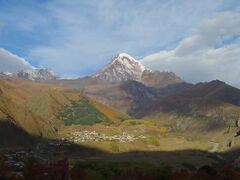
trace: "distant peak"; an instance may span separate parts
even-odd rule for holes
[[[115,64],[113,63],[118,62],[122,64],[123,64],[123,65],[128,67],[131,68],[131,66],[135,66],[133,65],[139,66],[140,70],[143,72],[146,68],[142,65],[140,61],[137,60],[130,55],[126,53],[119,53],[118,55],[114,57],[111,64]]]
[[[136,60],[132,57],[132,56],[126,53],[120,53],[116,56],[121,58],[124,57],[125,57]]]
[[[113,61],[120,59],[122,59],[126,58],[130,60],[136,62],[140,62],[138,61],[130,55],[126,53],[120,53],[116,55],[113,59]]]
[[[59,77],[51,70],[47,69],[39,69],[35,68],[35,69],[22,70],[14,75],[20,78],[31,80],[38,81],[42,81],[55,80]]]
[[[13,73],[9,72],[0,72],[1,75],[12,76]]]

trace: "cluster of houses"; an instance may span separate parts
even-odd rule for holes
[[[105,135],[103,132],[102,134],[95,131],[90,131],[84,130],[86,131],[74,131],[68,134],[68,138],[69,140],[77,143],[78,142],[95,141],[116,141],[122,143],[128,142],[132,142],[136,140],[137,138],[130,134],[128,134],[125,132],[121,133],[123,134],[113,135]]]

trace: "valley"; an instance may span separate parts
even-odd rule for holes
[[[240,180],[240,25],[240,0],[206,0],[202,1],[190,0],[102,0],[0,0],[0,180]]]
[[[65,157],[71,168],[79,163],[84,167],[89,165],[88,161],[96,164],[105,162],[107,170],[112,163],[119,163],[120,172],[125,163],[136,162],[136,166],[141,166],[143,161],[154,169],[156,165],[170,166],[174,170],[184,168],[192,172],[205,165],[216,167],[229,163],[239,169],[238,162],[240,143],[239,128],[240,118],[240,90],[216,79],[210,82],[193,84],[187,83],[171,72],[162,72],[147,70],[130,56],[122,53],[101,71],[91,76],[75,79],[52,79],[52,77],[46,81],[44,74],[41,74],[41,80],[36,77],[39,73],[34,73],[34,78],[27,79],[31,74],[22,77],[0,74],[0,144],[2,157],[1,162],[8,164],[19,172],[23,171],[29,158],[33,158],[40,163],[59,162]]]

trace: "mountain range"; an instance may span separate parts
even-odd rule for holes
[[[57,80],[59,78],[53,71],[46,69],[25,69],[27,70],[22,70],[16,73],[5,72],[1,72],[0,75],[6,76],[17,77],[23,79],[35,81],[46,81]]]
[[[156,119],[163,122],[173,128],[177,128],[179,119],[184,119],[184,123],[192,130],[206,129],[226,128],[232,126],[236,128],[236,124],[239,124],[240,116],[240,90],[221,81],[215,80],[208,82],[193,84],[186,82],[172,72],[163,72],[151,70],[145,67],[138,61],[126,53],[121,53],[112,59],[110,63],[97,72],[87,77],[75,79],[62,79],[56,76],[53,72],[46,69],[40,69],[26,70],[15,73],[1,73],[0,78],[0,110],[1,120],[23,129],[28,133],[37,136],[49,137],[56,133],[64,125],[83,123],[89,124],[105,122],[106,123],[120,122],[124,119],[134,118],[141,119]],[[161,119],[165,116],[168,121]]]
[[[113,59],[108,65],[101,70],[88,77],[71,80],[59,80],[55,82],[63,85],[68,88],[72,88],[76,89],[108,106],[112,107],[128,114],[136,118],[158,118],[162,112],[176,116],[191,117],[210,118],[210,124],[217,121],[223,123],[227,126],[232,123],[236,123],[239,119],[240,115],[239,107],[240,95],[239,97],[240,90],[221,81],[215,80],[208,82],[193,84],[186,82],[172,72],[166,72],[154,71],[146,68],[138,61],[126,53],[122,53],[115,57]]]
[[[157,87],[163,87],[172,84],[183,82],[180,77],[176,76],[173,72],[165,72],[155,71],[148,69],[141,64],[141,62],[135,59],[126,53],[121,53],[114,57],[111,62],[102,69],[95,73],[90,76],[91,78],[95,78],[106,81],[110,83],[117,83],[132,80],[140,82],[148,86]],[[24,79],[36,81],[52,81],[61,78],[55,74],[52,70],[46,69],[42,69],[32,68],[30,69],[22,70],[18,72],[13,73],[6,71],[0,73],[3,75],[12,76]]]
[[[91,75],[92,78],[96,78],[107,81],[107,82],[114,83],[122,82],[132,80],[140,82],[148,86],[157,87],[163,87],[172,84],[183,82],[180,78],[173,73],[171,72],[165,72],[155,71],[148,69],[142,65],[140,61],[138,61],[129,55],[125,53],[121,53],[114,57],[112,61],[112,62],[108,64],[108,65],[98,72]]]

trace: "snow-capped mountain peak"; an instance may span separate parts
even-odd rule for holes
[[[110,82],[119,82],[128,80],[132,80],[141,81],[141,77],[143,72],[145,69],[145,67],[138,61],[126,53],[121,53],[114,57],[113,59],[111,63],[110,63],[104,68],[100,71],[92,75],[92,77],[96,77]]]
[[[117,61],[130,68],[134,68],[134,65],[136,65],[140,67],[141,71],[144,71],[145,69],[145,67],[138,61],[128,54],[126,53],[122,53],[118,54],[112,62],[112,64],[116,62]]]
[[[0,72],[0,75],[11,76],[14,74],[10,72],[5,71],[7,72]]]
[[[29,69],[27,70],[23,70],[15,74],[15,76],[19,77],[20,78],[36,81],[45,81],[56,80],[58,78],[54,72],[50,70],[46,69]]]
[[[183,82],[180,78],[173,73],[169,72],[163,72],[151,70],[144,67],[141,63],[141,62],[133,58],[133,57],[126,53],[120,53],[112,59],[111,63],[110,63],[101,70],[98,72],[92,75],[91,77],[100,79],[112,83],[116,83],[130,80],[134,80],[142,83],[148,86],[157,87],[165,87],[170,84],[178,83]]]

